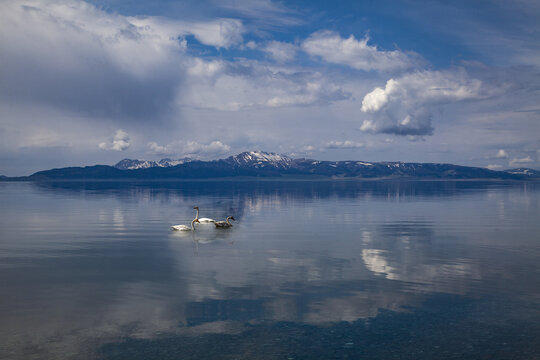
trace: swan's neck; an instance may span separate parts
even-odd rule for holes
[[[199,210],[197,207],[196,212],[197,210],[196,215],[196,219],[200,218],[199,217]]]
[[[191,223],[191,227],[194,232],[195,229],[194,224],[196,220],[195,218]]]
[[[231,225],[229,221],[231,218],[231,216],[229,216],[226,220],[227,224],[230,225]]]

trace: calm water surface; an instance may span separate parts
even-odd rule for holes
[[[138,184],[106,183],[68,183],[56,184],[0,183],[0,359],[306,359],[422,359],[445,358],[476,359],[540,359],[540,183],[427,182],[244,182],[189,182]],[[199,225],[194,233],[171,232],[170,225],[191,223],[194,205],[201,207],[201,216],[222,220],[232,214],[237,220],[232,229],[218,230],[211,225]]]

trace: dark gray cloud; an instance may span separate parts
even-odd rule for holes
[[[3,3],[0,18],[2,58],[2,80],[0,84],[0,96],[4,101],[40,104],[68,109],[87,116],[125,118],[136,120],[156,120],[173,98],[175,89],[182,78],[182,71],[175,64],[183,45],[178,41],[165,38],[165,33],[153,32],[129,22],[126,18],[104,13],[82,2],[50,3],[38,1],[18,2],[8,1]]]

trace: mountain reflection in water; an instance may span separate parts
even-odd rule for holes
[[[163,183],[0,183],[1,221],[0,266],[2,359],[57,358],[253,358],[298,357],[321,358],[369,355],[388,359],[389,343],[399,355],[421,349],[426,359],[435,345],[444,342],[447,356],[493,357],[497,335],[516,328],[527,329],[524,336],[506,339],[506,343],[518,344],[523,354],[510,349],[517,359],[540,355],[535,346],[540,325],[530,321],[540,315],[540,286],[538,282],[540,251],[540,186],[534,182],[348,182],[211,181]],[[193,205],[199,205],[202,216],[221,220],[232,214],[238,220],[231,229],[215,229],[212,224],[198,224],[195,232],[170,232],[171,224],[188,224],[194,217]],[[398,343],[391,336],[406,337],[412,334],[418,343],[410,349],[411,339]],[[271,350],[258,342],[272,340]],[[227,348],[231,340],[238,346]]]

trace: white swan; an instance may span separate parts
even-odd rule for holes
[[[229,228],[233,226],[229,221],[230,220],[236,221],[234,220],[236,219],[232,216],[228,216],[230,217],[227,217],[226,221],[222,221],[214,222],[216,228]]]
[[[199,223],[215,223],[216,221],[212,219],[208,218],[199,218],[199,208],[200,207],[196,206],[193,208],[197,210],[196,219],[200,220],[199,221]]]
[[[173,229],[171,230],[182,231],[194,231],[195,229],[194,224],[195,222],[199,223],[199,221],[196,217],[191,223],[191,227],[190,227],[186,225],[175,225],[171,227]]]

